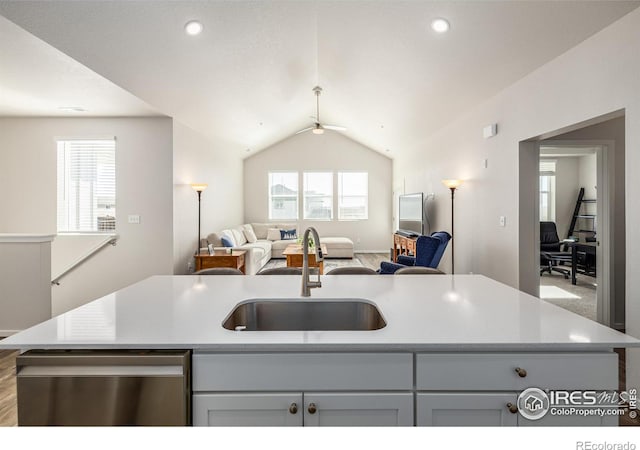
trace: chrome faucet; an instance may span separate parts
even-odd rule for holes
[[[315,249],[316,265],[323,260],[323,256],[321,248],[320,241],[317,231],[313,227],[309,227],[305,231],[302,238],[303,260],[301,297],[310,297],[310,290],[313,288],[317,288],[321,287],[319,268],[311,268],[316,271],[318,276],[317,281],[311,281],[310,277],[309,258],[309,232],[313,235]]]

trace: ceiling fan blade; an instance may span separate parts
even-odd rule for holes
[[[316,127],[308,127],[306,128],[298,131],[294,134],[299,134],[313,129]]]
[[[348,128],[340,126],[332,125],[323,125],[323,128],[336,131],[346,131],[347,129]]]

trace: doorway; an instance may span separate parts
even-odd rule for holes
[[[605,181],[601,179],[606,171],[598,171],[598,162],[602,163],[608,149],[605,145],[588,146],[560,141],[541,141],[539,155],[540,172],[539,181],[540,204],[539,211],[541,242],[540,298],[594,321],[598,321],[598,308],[598,300],[603,294],[598,292],[597,276],[598,272],[598,231],[603,235],[603,228],[598,229],[598,218],[604,216],[602,210],[608,207],[603,201]],[[575,245],[575,275],[571,261]]]
[[[625,122],[624,111],[620,111],[520,142],[519,175],[520,289],[603,324],[621,330],[625,328],[625,235]],[[576,285],[571,280],[572,246],[563,244],[561,249],[569,252],[569,259],[553,261],[553,265],[561,270],[539,273],[543,262],[541,244],[541,221],[556,222],[559,241],[569,239],[579,242],[577,258]],[[573,167],[573,177],[559,176],[566,166]],[[546,174],[540,174],[541,161],[556,162],[545,166]],[[578,194],[584,186],[583,202],[578,206]],[[574,228],[570,229],[574,214],[578,216]],[[562,269],[569,270],[569,280],[565,279]],[[591,245],[590,252],[586,252],[584,245]],[[553,286],[562,290],[553,289],[540,286]]]

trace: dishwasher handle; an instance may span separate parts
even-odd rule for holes
[[[143,377],[156,376],[161,377],[184,376],[183,367],[178,365],[158,366],[132,365],[117,365],[95,366],[73,365],[59,365],[31,366],[27,365],[19,368],[17,374],[18,377],[107,377],[116,376]]]

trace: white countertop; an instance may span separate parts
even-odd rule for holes
[[[397,276],[322,276],[323,288],[313,289],[311,299],[299,299],[300,276],[154,276],[0,341],[0,349],[41,349],[186,348],[222,351],[587,351],[626,347],[640,347],[640,341],[480,275]],[[297,298],[302,301],[330,298],[365,298],[376,304],[387,322],[386,328],[374,331],[229,331],[220,326],[237,302],[252,298]]]

